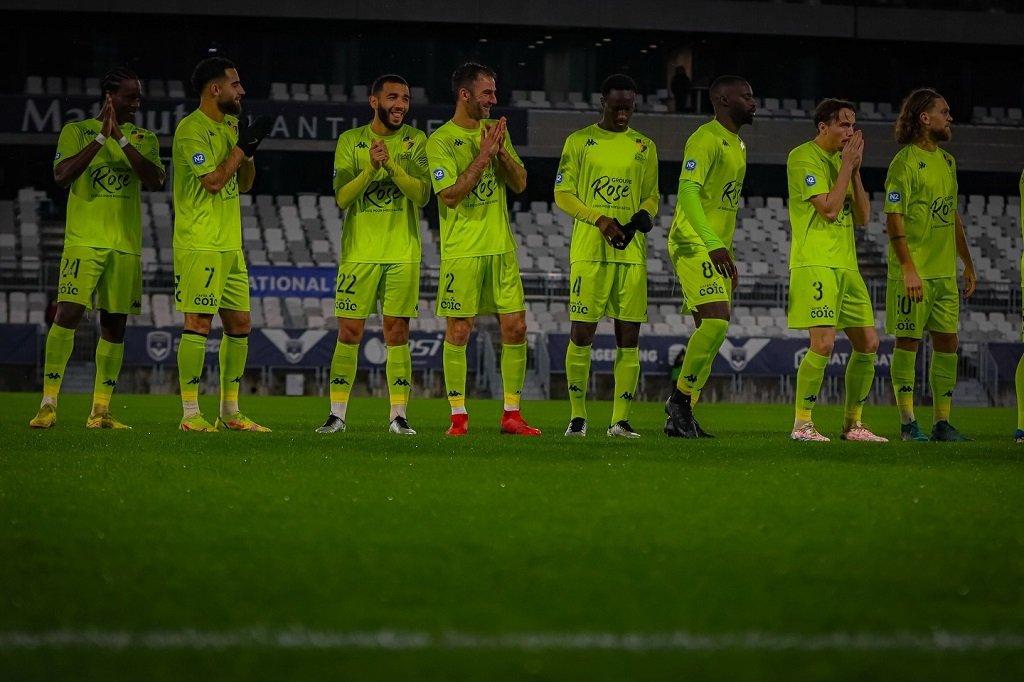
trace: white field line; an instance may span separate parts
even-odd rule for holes
[[[699,634],[683,632],[653,633],[547,632],[496,635],[464,632],[431,633],[387,630],[364,632],[319,631],[302,629],[209,631],[185,629],[135,632],[92,630],[62,630],[35,632],[0,631],[0,651],[46,649],[143,650],[218,650],[248,648],[332,650],[415,650],[575,651],[584,650],[634,652],[657,651],[856,651],[873,652],[896,651],[979,651],[1024,649],[1024,633],[964,633],[937,631],[925,633],[859,634],[838,632],[825,634],[784,634],[751,632],[735,634]]]

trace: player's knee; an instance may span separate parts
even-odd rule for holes
[[[385,318],[383,332],[385,344],[389,346],[406,345],[409,340],[409,320],[402,318]]]
[[[834,348],[834,338],[823,338],[821,339],[813,339],[810,345],[810,349],[816,354],[824,356],[831,356]]]
[[[706,332],[717,338],[723,339],[727,336],[729,324],[728,320],[715,317],[706,317],[702,319],[700,328]]]
[[[113,314],[102,311],[100,317],[100,327],[101,337],[106,341],[110,343],[123,343],[126,331],[127,321],[127,315],[123,314]]]
[[[206,336],[210,334],[212,319],[212,315],[198,314],[191,314],[186,314],[184,329],[187,331]]]
[[[364,324],[354,324],[354,322],[362,322],[339,318],[339,324],[338,341],[343,344],[357,344],[361,342],[364,329]]]
[[[68,329],[76,329],[85,311],[85,306],[75,303],[65,301],[58,303],[54,319],[55,324]]]
[[[501,325],[503,336],[503,341],[506,343],[516,344],[523,343],[526,339],[526,326],[525,317],[515,317],[515,318],[503,320]]]
[[[454,345],[461,346],[467,345],[472,328],[472,325],[466,320],[461,320],[449,318],[446,331],[446,341]]]

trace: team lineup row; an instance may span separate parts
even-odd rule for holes
[[[411,105],[409,84],[398,75],[380,76],[370,89],[371,123],[340,134],[334,159],[333,190],[345,214],[335,302],[339,333],[330,369],[330,414],[317,433],[343,432],[366,318],[381,306],[392,434],[413,435],[406,411],[412,382],[409,330],[419,299],[421,247],[417,213],[436,193],[442,242],[437,314],[447,320],[443,356],[445,386],[451,409],[449,436],[468,433],[466,347],[477,315],[496,314],[501,330],[502,434],[540,435],[519,412],[527,358],[525,301],[506,195],[526,190],[527,172],[511,141],[505,119],[489,116],[497,103],[495,71],[469,62],[453,72],[454,116],[430,136],[404,123]],[[254,154],[270,130],[270,119],[241,116],[244,92],[236,65],[218,56],[198,63],[191,78],[201,104],[178,124],[172,142],[175,299],[185,323],[177,354],[184,431],[269,430],[241,413],[237,402],[251,325],[239,195],[252,189],[255,178]],[[570,249],[570,334],[565,367],[571,412],[566,437],[586,436],[591,347],[600,319],[612,318],[617,346],[610,437],[640,438],[628,420],[640,370],[638,337],[647,312],[646,240],[658,208],[658,154],[653,140],[630,127],[638,87],[629,77],[616,73],[602,83],[602,118],[566,138],[554,183],[554,204],[575,219]],[[61,132],[53,167],[56,183],[70,189],[56,318],[46,339],[43,399],[31,427],[55,426],[57,399],[78,323],[94,302],[101,314],[90,428],[128,428],[108,412],[120,368],[127,315],[141,311],[141,187],[158,190],[165,178],[156,135],[133,124],[142,97],[138,75],[120,68],[103,78],[104,103],[98,118],[67,124]],[[940,93],[923,87],[907,95],[894,131],[901,148],[890,164],[884,188],[889,241],[886,330],[897,337],[890,371],[903,440],[967,440],[948,421],[956,378],[960,290],[955,259],[964,266],[963,295],[972,295],[976,278],[957,204],[956,163],[940,145],[952,138],[950,108]],[[846,371],[843,440],[885,442],[860,421],[873,380],[878,339],[870,297],[857,265],[854,228],[867,224],[871,206],[859,172],[865,145],[851,102],[825,98],[814,112],[815,137],[792,150],[787,160],[791,241],[788,325],[808,330],[810,347],[798,369],[792,440],[827,441],[811,418],[838,329],[854,346]],[[708,438],[693,412],[728,330],[732,295],[737,275],[732,246],[746,167],[746,147],[739,133],[757,113],[751,86],[740,76],[721,76],[708,90],[715,117],[697,129],[685,143],[676,207],[666,244],[683,291],[683,306],[696,320],[677,383],[666,405],[665,433],[670,437]],[[220,410],[213,424],[200,413],[198,392],[213,315],[224,322],[219,354]],[[914,413],[915,360],[924,332],[932,339],[933,424],[930,435],[920,428]],[[1024,442],[1024,414],[1019,414],[1016,442]]]

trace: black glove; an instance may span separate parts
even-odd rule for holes
[[[268,116],[260,116],[255,118],[250,125],[246,116],[240,116],[238,123],[238,139],[237,146],[241,148],[246,158],[251,158],[254,154],[261,141],[269,134],[273,125],[273,119]]]
[[[634,237],[637,230],[631,227],[631,223],[627,223],[626,225],[621,225],[616,219],[615,221],[624,235],[622,239],[611,242],[612,247],[618,250],[625,250]]]
[[[632,217],[623,230],[629,229],[641,232],[642,233],[649,233],[653,227],[651,216],[646,210],[638,210]]]

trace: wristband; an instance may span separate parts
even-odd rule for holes
[[[98,133],[95,138],[95,142],[97,142],[100,146],[104,145],[107,139],[107,137],[101,133]]]
[[[124,149],[127,145],[128,147],[129,142],[128,138],[126,136],[122,135],[122,137],[118,140],[118,144],[120,148]]]

